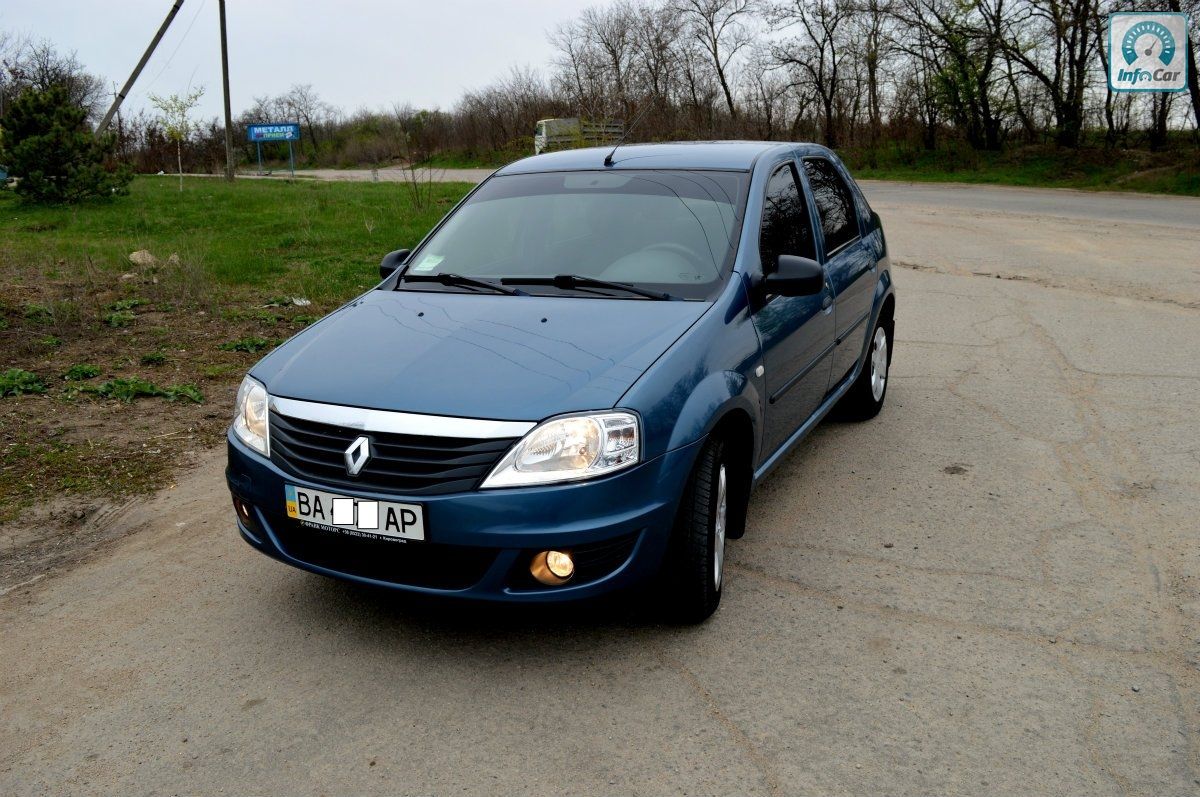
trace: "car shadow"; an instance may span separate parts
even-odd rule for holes
[[[291,607],[279,609],[311,619],[326,627],[341,627],[345,632],[364,633],[378,639],[381,634],[440,636],[462,640],[486,637],[493,640],[503,637],[530,642],[540,638],[558,646],[571,639],[587,638],[594,641],[597,635],[616,638],[644,631],[679,629],[665,621],[652,594],[644,591],[622,593],[601,599],[560,604],[506,604],[402,592],[297,572],[288,583],[288,589],[274,596]]]

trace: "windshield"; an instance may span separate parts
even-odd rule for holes
[[[429,277],[444,273],[489,280],[543,279],[565,274],[656,289],[683,298],[702,299],[710,296],[730,271],[740,229],[748,173],[723,171],[623,171],[543,173],[494,177],[473,194],[411,258],[405,277]],[[531,293],[563,293],[608,297],[618,294],[580,282],[573,287],[538,285]],[[463,290],[468,288],[421,281],[396,286],[426,290]]]

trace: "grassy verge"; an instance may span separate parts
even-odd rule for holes
[[[533,155],[532,142],[531,136],[528,149],[496,150],[481,152],[445,152],[436,154],[429,159],[428,165],[433,168],[458,169],[469,169],[482,168],[495,169],[517,160]]]
[[[857,178],[865,179],[998,184],[1034,187],[1055,187],[1105,191],[1131,191],[1200,196],[1200,150],[1192,148],[1156,153],[1139,150],[1114,150],[1099,148],[1064,150],[1048,147],[1030,147],[997,153],[975,151],[965,147],[946,148],[930,151],[906,147],[886,147],[874,150],[845,150],[840,153]]]
[[[24,205],[9,192],[0,191],[0,523],[15,517],[23,507],[72,497],[82,500],[141,492],[161,486],[187,453],[221,440],[235,389],[246,369],[266,351],[377,281],[378,259],[389,250],[413,245],[469,187],[464,184],[434,185],[432,202],[417,208],[405,188],[394,184],[240,181],[232,185],[213,179],[186,180],[183,194],[174,178],[144,177],[133,182],[131,196],[72,208],[43,208]]]

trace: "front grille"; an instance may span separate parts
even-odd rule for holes
[[[271,514],[269,519],[284,552],[297,560],[338,572],[396,584],[448,590],[466,589],[479,582],[495,559],[497,549],[422,542],[400,542],[362,538],[303,526],[296,521],[283,515]]]
[[[288,472],[322,483],[362,489],[368,488],[414,496],[445,494],[473,489],[515,442],[517,438],[473,439],[387,433],[360,430],[283,416],[273,411],[270,416],[271,461]],[[366,435],[371,441],[372,456],[358,475],[352,477],[346,472],[344,452],[359,435]]]

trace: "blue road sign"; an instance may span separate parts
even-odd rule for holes
[[[255,124],[247,126],[247,141],[260,143],[273,142],[287,142],[298,141],[301,137],[301,129],[298,123],[272,123],[270,124]]]

